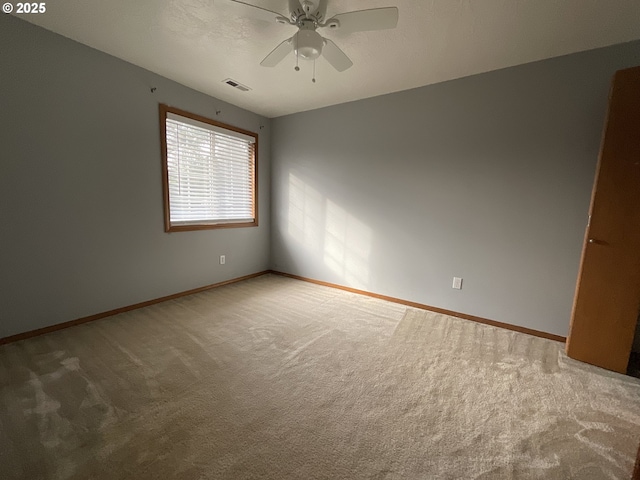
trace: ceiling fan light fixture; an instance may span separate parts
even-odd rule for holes
[[[321,35],[315,31],[311,30],[300,30],[293,38],[295,53],[300,57],[307,60],[315,60],[321,55],[324,44],[324,41]]]

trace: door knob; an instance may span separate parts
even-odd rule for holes
[[[601,240],[594,238],[589,238],[588,241],[589,244],[597,245],[602,246],[610,246],[610,245],[607,241]]]

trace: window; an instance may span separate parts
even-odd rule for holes
[[[169,232],[218,228],[257,226],[257,134],[161,104],[160,109],[165,220],[165,231]]]

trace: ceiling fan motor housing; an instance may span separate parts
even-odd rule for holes
[[[292,23],[299,26],[301,21],[305,19],[320,23],[323,21],[326,13],[327,0],[289,0],[289,9]]]
[[[324,44],[324,40],[320,34],[313,30],[300,30],[293,38],[293,45],[295,53],[306,60],[315,60],[321,55]]]

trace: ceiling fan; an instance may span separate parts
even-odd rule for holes
[[[276,67],[291,51],[296,55],[296,59],[315,60],[321,55],[339,72],[345,71],[353,65],[352,61],[332,40],[325,38],[318,33],[318,29],[338,30],[348,33],[396,28],[398,18],[398,7],[389,7],[355,11],[339,14],[325,20],[327,5],[328,0],[289,0],[289,16],[253,5],[240,0],[227,0],[248,7],[247,14],[259,19],[276,22],[283,25],[298,27],[298,32],[282,42],[262,60],[261,65],[267,67]],[[300,70],[296,63],[296,70]]]

